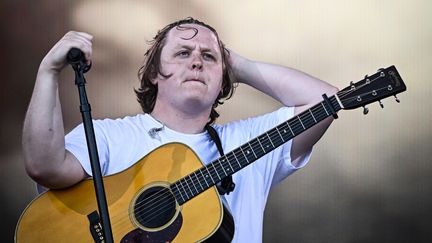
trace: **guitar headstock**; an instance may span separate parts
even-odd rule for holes
[[[343,109],[352,109],[360,107],[376,101],[380,101],[381,108],[383,106],[380,100],[386,98],[390,96],[395,96],[397,103],[399,100],[395,95],[406,90],[406,87],[394,65],[384,69],[379,69],[378,72],[370,76],[366,75],[364,79],[359,81],[355,83],[351,82],[350,86],[347,87],[337,93],[337,96],[343,106]],[[364,113],[366,114],[368,110],[365,107]]]

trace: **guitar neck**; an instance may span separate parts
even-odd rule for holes
[[[170,186],[180,205],[184,203],[219,182],[226,177],[231,175],[247,166],[308,129],[312,127],[333,114],[332,111],[336,112],[342,109],[335,95],[328,98],[332,108],[325,100],[316,105],[271,129],[252,140],[248,142],[228,153],[204,167],[199,169],[177,181]]]

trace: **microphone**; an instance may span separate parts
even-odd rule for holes
[[[90,70],[91,66],[91,62],[90,65],[88,65],[86,64],[87,60],[86,60],[83,52],[79,49],[74,47],[75,48],[71,48],[68,53],[66,59],[68,63],[74,67],[74,68],[78,66],[83,67],[83,71],[84,73]]]

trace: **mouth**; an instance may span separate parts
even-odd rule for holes
[[[201,83],[205,85],[207,84],[203,81],[199,79],[187,79],[183,82],[196,82]]]

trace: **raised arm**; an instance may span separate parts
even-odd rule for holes
[[[22,140],[26,172],[38,183],[49,188],[60,188],[72,185],[80,181],[87,176],[77,159],[65,149],[63,119],[58,89],[60,73],[66,65],[66,56],[68,51],[73,47],[81,49],[85,54],[87,60],[91,60],[91,44],[92,36],[86,33],[70,31],[66,34],[49,52],[42,61],[39,67],[31,100],[25,118],[23,130]]]
[[[263,92],[287,106],[291,106],[295,107],[295,113],[297,114],[322,101],[322,94],[326,93],[329,97],[334,94],[339,90],[337,88],[325,82],[300,71],[287,67],[271,64],[253,61],[247,59],[240,56],[232,51],[230,51],[230,60],[233,67],[234,74],[239,82],[249,85]],[[322,136],[331,123],[334,118],[328,118],[317,125],[294,138],[291,153],[291,157],[294,163],[297,159],[308,151]]]

